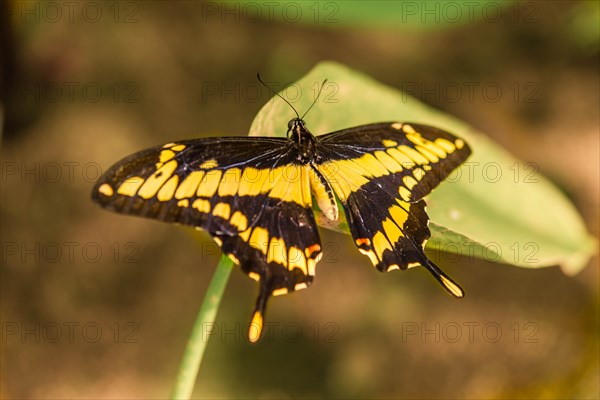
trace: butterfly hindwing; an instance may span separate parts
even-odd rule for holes
[[[320,153],[321,157],[316,167],[325,177],[342,203],[355,244],[362,253],[368,256],[375,267],[381,271],[406,268],[418,264],[425,266],[454,296],[462,297],[462,290],[424,255],[424,246],[430,234],[423,198],[470,155],[470,148],[461,140],[446,132],[425,125],[396,123],[382,123],[361,126],[321,136]]]
[[[257,323],[254,338],[258,338],[267,297],[305,288],[312,282],[316,263],[321,253],[320,240],[313,214],[309,180],[309,166],[296,162],[291,144],[284,139],[270,138],[215,138],[176,142],[139,152],[122,160],[109,169],[98,181],[93,192],[93,199],[103,207],[118,212],[187,225],[207,230],[221,246],[223,252],[236,262],[246,274],[259,282],[260,290],[253,321]]]

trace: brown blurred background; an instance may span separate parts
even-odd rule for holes
[[[245,135],[255,114],[269,96],[255,84],[256,72],[280,86],[299,78],[321,60],[336,60],[369,74],[477,127],[522,159],[533,162],[566,193],[580,211],[592,235],[599,234],[599,2],[592,2],[428,2],[381,2],[362,9],[359,2],[256,2],[252,3],[132,2],[1,2],[3,130],[1,200],[2,267],[1,272],[1,394],[3,398],[166,398],[170,393],[186,341],[219,255],[208,235],[165,224],[107,213],[90,202],[90,191],[101,170],[134,151],[173,140],[216,135]],[[356,250],[347,236],[322,230],[325,257],[318,267],[318,277],[311,289],[272,300],[267,320],[274,324],[263,342],[250,346],[245,340],[245,330],[257,286],[237,270],[232,273],[194,394],[200,398],[599,398],[598,257],[576,277],[567,277],[557,267],[531,270],[467,259],[449,262],[437,254],[439,264],[467,290],[467,297],[458,303],[445,294],[423,270],[379,275]],[[486,91],[484,87],[500,88],[500,96]],[[304,19],[296,22],[298,8]]]

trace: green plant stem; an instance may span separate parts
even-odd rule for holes
[[[190,399],[207,344],[209,338],[206,331],[203,327],[214,323],[223,294],[231,271],[233,267],[233,263],[228,257],[223,255],[220,260],[207,290],[182,359],[171,399]]]

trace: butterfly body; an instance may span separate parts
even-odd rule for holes
[[[317,150],[316,150],[318,139],[309,132],[304,121],[301,119],[297,118],[290,121],[288,125],[288,134],[289,138],[296,146],[298,153],[297,160],[304,164],[307,164],[313,162],[317,156]]]
[[[423,264],[453,296],[462,297],[462,290],[424,255],[424,245],[430,234],[423,198],[469,156],[470,150],[464,141],[447,132],[424,125],[393,122],[364,125],[319,136],[312,135],[301,118],[290,120],[287,138],[247,137],[208,138],[175,142],[139,152],[118,162],[101,177],[94,188],[92,198],[101,206],[116,212],[188,225],[208,231],[226,254],[250,277],[258,282],[260,287],[249,336],[255,342],[260,336],[268,297],[306,288],[312,283],[316,266],[323,254],[313,208],[313,201],[328,221],[337,222],[343,211],[356,247],[382,272]]]

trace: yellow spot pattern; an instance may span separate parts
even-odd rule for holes
[[[416,168],[412,170],[413,176],[414,176],[416,180],[420,181],[421,180],[425,177],[426,174],[424,170],[420,168]]]
[[[400,237],[404,236],[398,226],[395,222],[388,218],[383,222],[382,226],[385,233],[385,234],[390,242],[390,243],[394,244],[398,241]]]
[[[369,257],[370,260],[375,267],[379,262],[379,261],[375,253],[371,250],[366,250],[361,248],[357,249],[363,254]]]
[[[268,232],[265,228],[259,227],[255,227],[252,232],[248,244],[252,247],[259,250],[264,253],[266,253],[267,245],[269,241],[269,236]]]
[[[391,148],[386,151],[386,152],[400,164],[403,168],[407,169],[411,169],[415,166],[415,162],[411,159],[405,154],[401,152],[396,148]]]
[[[376,151],[374,154],[381,164],[383,164],[390,172],[394,173],[403,171],[405,168],[397,161],[386,152],[384,151]]]
[[[197,199],[193,202],[192,207],[203,213],[209,213],[211,209],[211,205],[209,201],[204,199]]]
[[[165,163],[167,161],[171,159],[175,156],[175,152],[172,151],[168,149],[166,150],[161,151],[159,158],[159,162],[161,163]]]
[[[412,133],[416,133],[415,132],[414,128],[410,125],[408,124],[404,124],[402,128],[403,131],[408,134]]]
[[[212,212],[213,215],[216,216],[220,217],[224,219],[229,220],[231,209],[230,210],[230,205],[226,203],[217,203],[214,208]]]
[[[260,227],[256,227],[253,229],[248,229],[238,234],[240,238],[251,246],[264,254],[268,263],[276,263],[291,271],[296,267],[305,275],[314,276],[315,272],[316,264],[322,256],[320,252],[321,248],[320,244],[314,244],[304,249],[294,246],[288,246],[283,238],[275,237],[270,237],[267,229]]]
[[[407,175],[402,178],[404,184],[408,190],[412,190],[418,183],[418,181],[411,176],[409,176]]]
[[[386,218],[382,223],[382,230],[375,233],[370,241],[368,238],[357,238],[355,242],[360,252],[368,256],[374,266],[377,266],[383,259],[383,255],[386,250],[393,251],[396,244],[404,235],[402,228],[409,217],[406,210],[410,206],[408,203],[400,202],[398,204],[391,206],[388,210],[390,217]],[[368,249],[360,247],[366,245]],[[394,269],[389,266],[387,270]]]
[[[193,197],[196,193],[198,186],[202,180],[204,175],[204,171],[193,171],[184,179],[177,189],[175,193],[175,198],[180,199]]]
[[[104,195],[109,197],[113,195],[114,193],[114,192],[113,188],[109,185],[105,183],[98,188],[98,192]]]
[[[399,202],[399,205],[395,205],[391,207],[388,211],[390,215],[397,225],[401,227],[404,225],[408,218],[408,212],[406,211],[411,206],[407,203]]]
[[[227,196],[233,196],[238,192],[238,188],[240,184],[242,171],[238,168],[230,168],[224,172],[221,182],[218,189],[218,193],[220,197]]]
[[[278,296],[283,295],[288,293],[288,289],[286,288],[278,288],[280,289],[273,290],[272,295],[274,296]]]
[[[312,201],[310,193],[309,172],[308,170],[309,166],[305,165],[288,165],[273,169],[271,172],[273,184],[271,189],[268,193],[269,197],[282,200],[283,201],[294,202],[302,206],[307,207],[311,205]],[[270,185],[265,185],[268,189]]]
[[[243,196],[253,196],[257,195],[263,191],[263,188],[267,183],[269,179],[270,173],[268,169],[259,169],[248,167],[244,169],[241,177],[239,186],[238,191],[238,195]]]
[[[316,263],[321,259],[322,255],[321,253],[316,259],[307,259],[307,263],[308,273],[309,276],[313,276],[315,275]]]
[[[209,159],[211,160],[207,160],[200,164],[200,168],[208,170],[209,169],[213,169],[217,167],[218,166],[218,162],[214,159]]]
[[[212,171],[207,171],[201,182],[198,187],[197,192],[197,196],[202,197],[212,197],[216,192],[218,188],[222,175],[222,171],[218,170],[210,170]]]
[[[419,133],[415,132],[416,133],[407,134],[407,138],[416,146],[423,148],[432,153],[437,157],[441,159],[446,157],[446,152],[443,147],[436,143],[422,137]]]
[[[288,260],[289,262],[289,266],[288,268],[291,272],[294,268],[298,268],[306,275],[308,275],[308,267],[306,258],[303,252],[299,247],[291,246],[289,250]]]
[[[177,163],[174,159],[166,163],[161,167],[145,181],[139,190],[137,194],[141,197],[145,199],[149,199],[155,196],[164,183],[170,178],[177,167]]]
[[[451,281],[442,275],[440,277],[443,284],[453,295],[459,298],[460,298],[464,297],[464,293],[463,290]]]
[[[427,148],[422,146],[416,145],[418,146],[415,146],[417,150],[427,158],[431,163],[435,163],[439,162],[439,160],[438,156]]]
[[[366,176],[372,176],[367,168],[361,162],[362,158],[354,160],[341,160],[333,162],[323,163],[317,167],[330,184],[340,199],[340,200],[345,201],[351,193],[357,190],[362,186],[369,182]]]
[[[244,231],[247,229],[248,221],[246,216],[239,211],[236,211],[231,217],[230,221],[229,221],[231,225],[235,226],[239,231]]]
[[[251,343],[256,343],[259,339],[261,337],[263,325],[263,318],[262,314],[257,310],[254,314],[250,324],[248,334],[248,338]]]
[[[399,146],[399,150],[406,155],[413,161],[417,164],[420,165],[429,163],[429,160],[416,150],[410,147],[403,145],[404,146]]]
[[[157,195],[157,199],[162,202],[168,201],[172,199],[178,184],[179,178],[177,175],[173,175],[160,189]]]
[[[136,176],[135,177],[131,177],[124,181],[118,188],[117,193],[122,195],[129,196],[135,196],[139,188],[144,183],[144,179],[140,177]]]
[[[267,262],[275,262],[287,268],[288,267],[287,256],[287,251],[286,246],[284,240],[280,238],[272,237],[270,242],[269,247],[267,254]]]
[[[439,138],[435,140],[435,144],[442,148],[445,152],[449,154],[453,153],[456,149],[455,145],[451,142],[447,140],[442,138]]]
[[[235,264],[240,265],[240,261],[239,260],[235,255],[230,253],[229,255],[228,253],[228,256]]]
[[[403,201],[410,201],[412,196],[410,191],[405,187],[404,186],[400,186],[399,189],[399,194]]]
[[[388,240],[383,232],[379,231],[373,237],[373,247],[378,259],[382,261],[384,251],[387,250],[393,251],[393,246]]]

